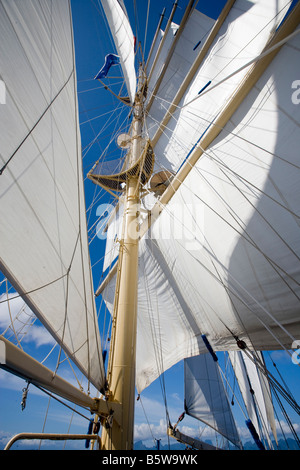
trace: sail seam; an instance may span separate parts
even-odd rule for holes
[[[37,121],[29,131],[27,134],[12,154],[7,161],[2,167],[0,170],[0,176],[1,176],[8,165],[19,150],[29,137],[40,122],[57,98],[61,93],[69,82],[74,72],[74,68],[73,68],[68,78],[64,84],[55,96],[48,105]]]

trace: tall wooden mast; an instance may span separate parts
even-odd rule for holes
[[[112,423],[110,427],[104,427],[102,435],[102,448],[109,450],[131,450],[133,445],[134,410],[135,400],[135,381],[137,310],[138,255],[139,225],[138,220],[140,200],[140,170],[132,174],[128,173],[126,184],[125,205],[122,235],[120,245],[114,311],[112,337],[108,369],[108,383],[109,391],[107,399],[108,407],[110,402],[116,402],[120,405],[121,413],[118,421],[112,417]],[[140,159],[142,150],[142,141],[141,136],[143,121],[143,87],[144,81],[141,67],[137,92],[133,109],[134,114],[131,138],[131,160],[129,165],[131,169]]]

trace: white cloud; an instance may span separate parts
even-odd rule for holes
[[[46,329],[42,326],[38,326],[34,325],[36,318],[34,314],[24,302],[21,297],[17,297],[17,293],[8,294],[9,301],[7,302],[0,303],[0,331],[2,335],[5,331],[9,331],[12,334],[17,333],[19,338],[20,338],[27,343],[32,342],[38,347],[42,345],[52,344],[56,343]],[[0,301],[4,301],[8,299],[6,294],[2,294],[0,297]]]

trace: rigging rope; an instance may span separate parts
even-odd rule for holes
[[[2,175],[4,171],[7,167],[10,162],[14,157],[22,146],[38,125],[47,112],[69,82],[71,78],[74,74],[74,70],[73,68],[68,78],[61,88],[55,96],[48,105],[39,118],[26,135],[6,162],[2,167],[0,170],[0,176]]]
[[[231,224],[210,206],[208,206],[206,202],[202,199],[195,193],[193,193],[192,189],[183,183],[181,183],[199,199],[221,218],[232,228],[239,233],[239,235],[245,238],[245,240],[254,246],[254,248],[258,249],[265,258],[276,271],[276,267],[293,280],[296,282],[285,270],[278,265],[268,256],[262,251],[259,248],[252,240],[245,237],[244,233],[239,232],[235,227]],[[261,306],[265,312],[266,313],[284,330],[286,334],[290,336],[293,341],[294,339],[281,324],[277,322],[269,312],[262,306]],[[204,176],[199,171],[197,167],[192,167],[192,169],[196,169],[200,175],[201,176],[205,179]],[[281,277],[280,271],[276,273]],[[270,329],[267,330],[274,336]],[[244,291],[245,289],[241,286],[239,287],[242,287]],[[281,346],[285,349],[283,346],[281,343]],[[179,223],[183,224],[181,221]],[[222,267],[226,269],[224,266]],[[267,326],[264,324],[263,322],[264,326]],[[174,217],[173,213],[172,216]],[[217,258],[216,261],[218,262]],[[237,282],[237,280],[234,281]],[[260,321],[262,321],[261,318]],[[171,184],[172,186],[172,181]],[[251,299],[254,300],[256,299]]]
[[[256,355],[254,351],[250,351],[247,347],[244,350],[245,353],[249,358],[259,369],[268,379],[270,385],[280,393],[290,405],[299,416],[300,414],[300,407],[294,399],[287,390],[285,390],[282,386],[260,360],[260,358]]]

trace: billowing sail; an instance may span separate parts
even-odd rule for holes
[[[134,38],[128,18],[125,6],[122,0],[102,0],[102,4],[115,44],[120,60],[129,96],[132,103],[134,102],[136,86],[136,78],[134,62],[135,58],[134,51]]]
[[[299,336],[299,206],[299,167],[295,150],[300,144],[299,135],[300,109],[292,101],[291,76],[299,73],[299,35],[289,40],[281,49],[229,119],[225,120],[217,138],[203,151],[200,145],[214,130],[214,121],[239,85],[244,84],[248,67],[209,93],[209,88],[188,106],[182,107],[193,99],[208,81],[217,82],[260,54],[273,31],[280,31],[282,18],[286,10],[281,2],[257,2],[248,4],[246,11],[244,2],[237,1],[227,16],[217,36],[211,45],[173,116],[164,129],[154,148],[156,164],[160,169],[177,170],[185,163],[185,179],[140,243],[138,322],[137,384],[140,391],[161,373],[160,367],[166,369],[181,359],[204,351],[200,336],[203,332],[207,335],[215,350],[237,349],[236,337],[244,339],[250,348],[265,349],[290,348],[294,337]],[[197,162],[189,167],[189,157],[196,150],[204,152]],[[161,102],[161,108],[166,110],[166,103]],[[162,358],[157,356],[162,349]]]
[[[291,76],[299,75],[299,34],[285,39],[294,32],[298,24],[299,5],[285,19],[290,3],[257,1],[248,3],[239,0],[227,3],[232,8],[221,14],[222,21],[206,21],[197,10],[192,10],[186,24],[196,18],[203,26],[200,38],[194,38],[195,28],[178,29],[172,45],[172,55],[161,68],[160,86],[154,95],[148,94],[147,126],[154,150],[156,170],[173,172],[174,176],[165,192],[153,207],[153,195],[144,198],[143,206],[150,211],[141,230],[138,297],[137,375],[137,387],[140,392],[164,371],[180,360],[206,351],[200,334],[206,334],[215,351],[238,349],[236,338],[244,340],[249,347],[261,350],[289,348],[300,333],[299,316],[300,281],[299,260],[299,167],[296,150],[299,146],[300,108],[295,103]],[[112,306],[115,278],[111,278],[102,294],[108,305]],[[284,41],[270,58],[258,59],[261,53],[279,41]],[[156,210],[160,213],[158,218],[152,217]]]
[[[1,31],[0,60],[1,77],[6,87],[6,104],[0,106],[1,136],[1,189],[0,268],[17,291],[71,358],[98,389],[104,386],[104,372],[93,290],[88,248],[81,160],[81,147],[77,108],[76,79],[70,6],[68,0],[56,0],[49,2],[13,2],[2,0],[0,4],[0,27]]]
[[[187,414],[205,423],[218,432],[237,446],[240,447],[240,440],[221,376],[217,364],[209,353],[189,358],[184,361],[185,399],[185,410]]]
[[[110,204],[106,209],[105,205],[104,207],[107,211],[108,215],[106,219],[106,225],[103,232],[101,232],[103,237],[106,239],[105,256],[104,255],[103,270],[104,272],[112,267],[116,261],[117,256],[118,258],[119,246],[119,240],[121,239],[122,231],[122,218],[124,211],[124,207],[123,198],[120,198],[117,205],[113,208]],[[103,226],[100,220],[99,225]]]

